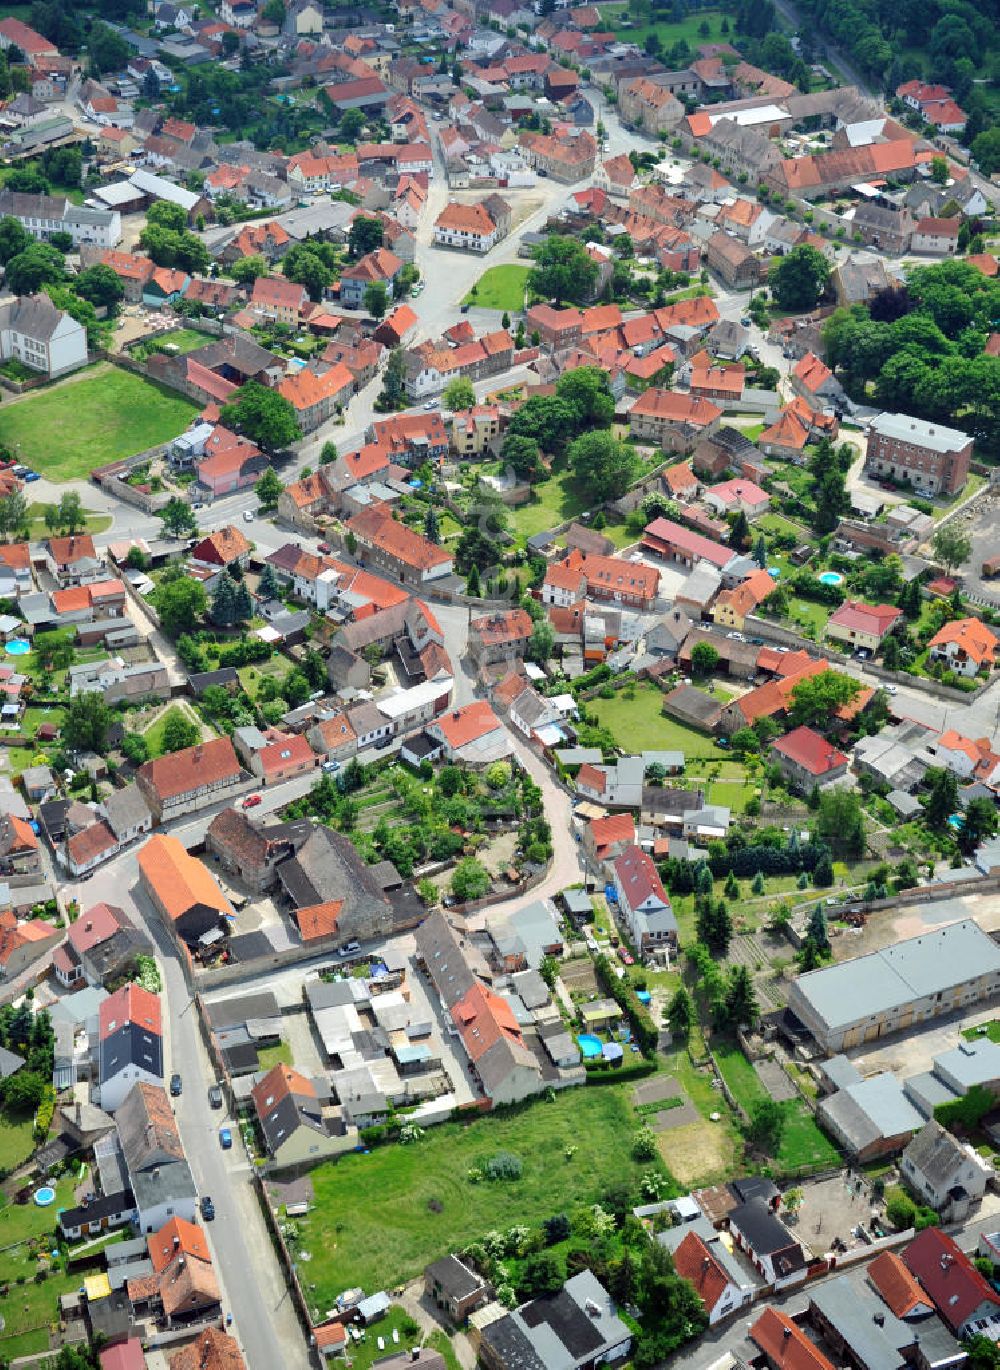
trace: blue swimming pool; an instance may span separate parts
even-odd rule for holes
[[[7,642],[6,647],[7,654],[14,656],[19,656],[28,654],[31,650],[31,646],[28,640],[21,638],[15,638]]]
[[[950,815],[947,821],[950,826],[957,831],[961,829],[964,825],[964,815],[960,813],[955,813]]]
[[[599,1058],[602,1054],[602,1044],[599,1038],[591,1034],[580,1034],[577,1038],[578,1044],[585,1059],[592,1059]]]
[[[824,571],[818,578],[821,584],[832,586],[837,586],[841,584],[844,578],[840,573],[833,571]]]
[[[781,568],[777,566],[772,566],[767,568],[769,575],[775,579],[779,579],[781,574]]]
[[[50,1186],[44,1186],[35,1191],[33,1198],[34,1203],[38,1206],[43,1207],[51,1205],[54,1201],[56,1197],[55,1189]]]

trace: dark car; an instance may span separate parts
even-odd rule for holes
[[[215,1217],[215,1210],[213,1201],[210,1196],[202,1196],[200,1203],[200,1208],[202,1216],[205,1221],[212,1221]]]
[[[171,1076],[170,1083],[170,1093],[172,1097],[177,1097],[181,1095],[182,1091],[182,1080],[179,1073],[175,1073]]]
[[[223,1097],[221,1088],[216,1084],[209,1087],[208,1094],[208,1098],[210,1105],[213,1109],[218,1109],[222,1107],[223,1103]]]
[[[228,1126],[224,1126],[219,1129],[219,1139],[221,1148],[225,1150],[231,1149],[233,1145],[233,1139],[231,1130]]]

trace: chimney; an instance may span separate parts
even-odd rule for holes
[[[172,1241],[173,1250],[177,1250],[180,1246],[180,1239],[178,1235],[174,1235]]]
[[[884,1314],[880,1312],[876,1312],[873,1316],[873,1320],[877,1326],[882,1327],[884,1326],[885,1320]]]
[[[783,1326],[783,1338],[786,1340],[790,1339],[792,1334],[792,1328],[786,1325],[787,1326]]]
[[[90,932],[92,931],[93,927],[92,921],[88,920],[85,924],[85,931]]]

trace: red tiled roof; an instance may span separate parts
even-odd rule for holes
[[[905,1263],[929,1295],[942,1318],[953,1332],[957,1332],[971,1315],[984,1305],[1000,1308],[1000,1298],[951,1237],[936,1228],[927,1228],[918,1234],[902,1255]]]
[[[801,726],[773,742],[773,749],[817,778],[846,765],[848,758],[821,735],[809,727]]]
[[[631,907],[636,908],[648,899],[653,898],[669,906],[670,902],[651,857],[637,846],[633,846],[622,853],[614,862],[616,882],[627,898]]]
[[[78,953],[83,954],[112,936],[121,926],[124,915],[122,910],[106,903],[101,902],[85,910],[70,927],[67,939]]]
[[[711,1313],[730,1284],[730,1279],[719,1262],[712,1254],[701,1237],[696,1232],[689,1232],[674,1251],[674,1264],[677,1274],[692,1284],[706,1311]]]
[[[809,352],[799,361],[793,369],[793,375],[803,383],[809,390],[814,392],[832,376],[831,370],[813,353]]]
[[[919,1310],[930,1309],[931,1302],[897,1252],[887,1250],[880,1253],[867,1267],[867,1278],[896,1317],[904,1320]]]
[[[955,645],[979,665],[993,663],[1000,640],[994,632],[980,620],[973,617],[949,621],[930,640],[928,647]]]
[[[859,601],[846,600],[830,617],[828,625],[836,625],[855,632],[869,633],[880,637],[889,631],[902,616],[902,611],[896,606],[884,604],[872,605]]]
[[[770,1365],[778,1370],[833,1370],[832,1364],[796,1323],[782,1311],[773,1307],[768,1307],[749,1329],[749,1338],[761,1349]]]
[[[348,531],[353,532],[359,541],[370,543],[409,568],[426,571],[452,560],[448,552],[392,517],[390,513],[383,507],[363,510],[350,519],[347,525]]]
[[[721,416],[722,410],[708,399],[698,396],[652,387],[638,397],[630,412],[631,415],[663,419],[669,422],[686,424],[697,428],[706,427]]]
[[[149,1257],[157,1274],[161,1273],[172,1261],[177,1252],[211,1263],[211,1255],[203,1228],[176,1215],[155,1233],[151,1233],[147,1238]]]
[[[435,725],[453,749],[459,749],[499,728],[500,723],[489,704],[484,701],[475,701],[460,709],[447,712],[439,716],[435,721]]]
[[[308,942],[316,939],[333,935],[337,930],[339,916],[343,908],[343,900],[330,900],[322,903],[299,908],[294,913],[303,942]]]
[[[100,1041],[104,1040],[127,1024],[134,1024],[158,1036],[162,1036],[161,1006],[159,996],[147,990],[137,983],[129,983],[118,990],[102,1002],[99,1009],[99,1021]]]
[[[588,828],[598,857],[602,851],[615,844],[622,842],[632,845],[635,841],[635,822],[632,813],[618,813],[590,821]],[[586,768],[581,767],[581,772]]]

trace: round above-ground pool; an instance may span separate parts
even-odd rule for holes
[[[577,1039],[581,1052],[585,1059],[592,1059],[599,1058],[602,1054],[602,1044],[599,1038],[591,1034],[579,1034]]]
[[[46,1207],[50,1205],[55,1201],[56,1193],[54,1189],[50,1186],[44,1186],[35,1191],[33,1198],[34,1203],[40,1207]]]
[[[835,571],[824,571],[818,578],[820,582],[825,585],[834,586],[840,585],[843,581],[843,575]]]
[[[767,568],[769,575],[775,579],[779,579],[781,574],[781,568],[777,566],[772,566]]]
[[[27,639],[19,638],[10,639],[6,644],[6,653],[13,656],[19,656],[28,654],[31,649],[31,644]]]

